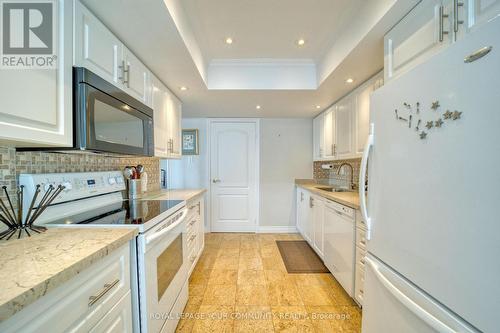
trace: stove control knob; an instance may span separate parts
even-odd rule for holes
[[[108,180],[109,185],[114,185],[116,182],[116,178],[114,177],[110,177]]]
[[[63,182],[61,185],[65,187],[64,191],[67,192],[71,190],[72,190],[73,187],[71,182]]]

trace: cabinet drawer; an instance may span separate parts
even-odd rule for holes
[[[132,333],[133,330],[132,325],[132,313],[131,294],[130,290],[99,322],[97,325],[92,328],[89,332],[92,333],[98,333],[102,332],[111,333]]]
[[[356,272],[355,285],[355,298],[357,302],[361,305],[363,304],[364,288],[364,282],[365,278],[364,271],[360,266],[361,265],[357,265],[356,268],[357,268]]]
[[[86,269],[74,278],[54,290],[11,318],[7,322],[0,326],[0,331],[5,332],[87,332],[99,322],[120,300],[130,289],[130,248],[127,244]]]
[[[366,230],[358,227],[356,229],[356,245],[362,249],[366,251],[366,245],[367,241],[366,238]]]

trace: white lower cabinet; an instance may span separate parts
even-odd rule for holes
[[[307,240],[306,231],[307,226],[309,217],[309,192],[301,188],[297,188],[297,211],[296,215],[297,221],[297,228],[303,237]]]
[[[318,255],[323,259],[324,240],[324,213],[325,199],[319,196],[315,195],[311,195],[312,202],[311,215],[311,222],[312,230],[311,245]]]
[[[131,251],[129,243],[89,267],[72,279],[57,288],[13,316],[6,321],[0,324],[0,332],[49,332],[53,333],[60,332],[132,332],[132,306],[130,294],[131,290],[130,279],[131,275],[130,260]]]
[[[194,198],[187,202],[186,205],[188,207],[186,231],[187,235],[187,245],[189,269],[189,274],[190,276],[199,259],[204,248],[204,236],[205,232],[204,221],[204,196],[200,197]]]

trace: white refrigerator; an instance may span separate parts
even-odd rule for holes
[[[371,132],[362,160],[360,189],[363,189],[364,170],[368,169],[369,185],[367,198],[361,194],[361,211],[368,225],[368,245],[362,327],[363,333],[409,332],[500,332],[500,192],[500,17],[492,21],[451,46],[446,50],[374,92],[371,101]]]

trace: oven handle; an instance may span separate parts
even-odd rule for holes
[[[187,215],[188,210],[187,208],[183,208],[181,212],[181,217],[175,222],[167,227],[164,228],[157,231],[150,235],[145,238],[146,245],[150,244],[152,242],[170,231],[175,228],[182,223],[183,223]]]

